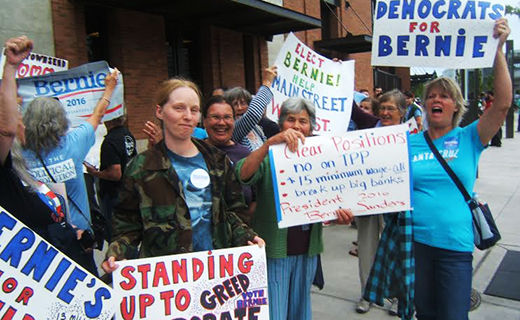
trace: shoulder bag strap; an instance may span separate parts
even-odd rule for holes
[[[81,209],[75,202],[68,194],[66,194],[67,198],[78,210],[83,218],[88,224],[91,227],[89,228],[93,228],[93,225],[82,211]],[[57,183],[45,164],[44,160],[43,159],[39,153],[36,153],[46,172],[51,179],[54,183]]]
[[[449,166],[445,160],[440,154],[438,150],[433,143],[429,135],[428,131],[424,131],[424,137],[427,143],[434,155],[453,181],[464,197],[467,203],[473,198],[471,197],[462,183],[453,171]]]

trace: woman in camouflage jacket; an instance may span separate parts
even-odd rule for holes
[[[147,257],[216,249],[255,243],[263,247],[264,243],[235,213],[246,209],[240,185],[237,180],[228,158],[218,149],[202,141],[190,137],[200,118],[200,91],[194,83],[183,79],[171,79],[162,83],[157,94],[156,116],[162,123],[164,140],[133,159],[127,167],[119,197],[119,204],[115,207],[113,219],[114,236],[107,253],[107,259],[102,266],[106,272],[111,272],[117,268],[115,261],[134,257],[139,249],[138,257]]]

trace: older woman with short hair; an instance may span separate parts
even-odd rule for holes
[[[83,172],[83,161],[95,141],[95,131],[110,103],[110,99],[117,83],[117,69],[105,77],[105,91],[87,121],[69,131],[69,124],[64,107],[58,100],[48,97],[42,97],[34,99],[25,110],[23,118],[26,140],[23,153],[33,178],[47,183],[58,182],[64,182],[66,187],[71,224],[82,230],[91,230],[90,212]],[[77,257],[71,257],[93,274],[98,275],[91,251],[79,253]]]
[[[316,124],[315,109],[311,102],[300,98],[291,98],[282,103],[279,124],[282,132],[270,138],[258,149],[254,151],[246,158],[239,161],[236,170],[242,183],[257,186],[257,206],[251,224],[255,231],[266,240],[268,276],[270,319],[277,320],[288,319],[301,320],[312,319],[310,296],[310,291],[317,265],[317,255],[323,251],[322,230],[322,223],[317,223],[280,229],[278,227],[275,206],[273,185],[269,158],[268,154],[269,146],[286,142],[291,151],[295,151],[300,143],[304,143],[305,137],[312,136],[312,131]],[[353,217],[351,211],[339,208],[336,212],[338,216],[338,223],[350,223]]]

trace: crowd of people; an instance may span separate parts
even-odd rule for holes
[[[120,118],[105,122],[108,132],[101,148],[101,165],[99,169],[83,161],[94,141],[94,132],[102,119],[118,80],[117,68],[105,78],[105,89],[92,114],[83,124],[71,130],[61,101],[51,98],[37,98],[30,103],[21,115],[17,101],[15,73],[18,66],[31,51],[33,43],[24,36],[6,41],[6,63],[0,89],[0,205],[53,244],[57,223],[63,239],[70,230],[68,242],[59,248],[96,276],[91,240],[93,231],[83,169],[101,181],[100,206],[108,222],[106,240],[110,243],[102,268],[108,275],[119,267],[117,261],[249,245],[265,246],[267,257],[268,294],[270,318],[276,320],[299,320],[312,319],[310,288],[321,267],[319,256],[324,249],[322,223],[283,228],[278,228],[268,147],[284,142],[292,152],[312,134],[316,124],[316,110],[312,102],[299,98],[288,98],[281,106],[278,123],[265,118],[265,110],[273,95],[269,87],[278,73],[274,66],[264,70],[262,85],[254,95],[239,87],[217,92],[202,105],[202,93],[194,82],[181,78],[167,79],[157,87],[155,98],[155,115],[159,124],[148,121],[142,131],[148,136],[149,148],[137,155],[136,140]],[[499,42],[494,64],[494,99],[478,120],[463,128],[459,124],[466,109],[459,86],[450,78],[437,78],[425,86],[422,107],[417,103],[413,93],[390,88],[375,88],[374,94],[353,105],[350,128],[354,130],[395,125],[414,119],[419,132],[409,138],[411,164],[413,173],[413,215],[407,212],[357,217],[359,274],[362,289],[356,311],[363,313],[369,311],[371,303],[380,303],[384,297],[392,299],[391,314],[410,320],[415,315],[419,320],[436,319],[468,319],[470,303],[473,239],[471,217],[467,204],[435,158],[417,156],[431,152],[424,137],[429,136],[441,154],[451,155],[446,160],[468,189],[473,191],[479,156],[498,131],[512,102],[512,85],[502,48],[510,32],[506,19],[501,18],[495,22],[494,35]],[[49,201],[49,191],[42,185],[65,184],[69,212],[63,212],[59,201]],[[348,224],[355,220],[350,209],[336,210],[338,224]],[[56,176],[50,171],[58,166],[71,170],[70,174]],[[399,276],[385,277],[389,263],[396,266]],[[377,277],[393,278],[396,283],[382,283]],[[401,246],[388,246],[389,240],[401,242]],[[392,250],[403,250],[404,254],[388,254]],[[70,227],[62,226],[67,214]]]

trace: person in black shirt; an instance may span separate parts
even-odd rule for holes
[[[118,197],[118,191],[125,168],[130,159],[137,154],[136,147],[136,140],[129,130],[124,126],[125,116],[120,117],[109,121],[104,122],[108,132],[102,144],[100,158],[101,158],[99,170],[86,162],[85,165],[89,174],[99,178],[101,205],[101,209],[107,221],[107,226],[106,226],[108,242],[111,240],[111,223],[112,211]]]

